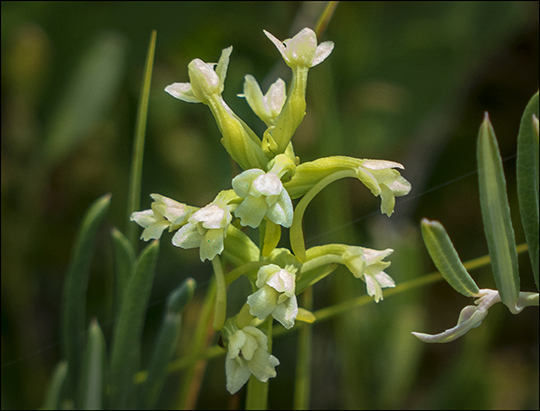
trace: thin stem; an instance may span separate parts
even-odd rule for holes
[[[147,57],[146,64],[138,110],[133,149],[128,196],[128,221],[131,214],[140,209],[140,199],[145,136],[149,98],[152,72],[156,40],[156,31],[152,30],[151,37]],[[137,249],[137,232],[138,226],[135,224],[128,224],[127,236],[134,249]]]
[[[312,328],[311,324],[304,323],[299,330],[298,351],[294,398],[294,410],[304,410],[309,409],[310,390],[311,380],[312,339]],[[302,307],[310,311],[312,310],[313,293],[312,286],[301,295],[302,303]]]
[[[213,269],[215,274],[217,291],[216,292],[216,298],[214,312],[214,317],[213,326],[214,330],[220,330],[225,322],[226,316],[226,310],[227,302],[226,300],[227,294],[225,279],[222,266],[220,261],[219,256],[215,256],[212,260]]]
[[[290,231],[290,239],[291,247],[294,253],[302,262],[306,260],[306,256],[304,236],[302,226],[303,215],[307,207],[313,198],[325,187],[336,180],[347,177],[357,177],[356,173],[352,170],[343,170],[334,173],[324,178],[312,187],[303,197],[295,208],[293,222]]]
[[[341,304],[319,310],[313,313],[316,318],[315,323],[323,321],[344,313],[358,307],[374,302],[373,298],[366,295],[349,300]],[[185,368],[200,360],[209,360],[226,354],[226,351],[217,345],[208,348],[201,353],[188,357],[183,357],[169,364],[168,372],[174,372]],[[385,289],[385,298],[411,290],[432,284],[444,279],[439,272],[434,272],[401,284],[394,288]],[[486,266],[490,263],[489,254],[466,262],[464,265],[469,271]],[[272,334],[274,338],[289,332],[298,330],[303,327],[294,327],[288,330],[281,326],[276,326]],[[522,244],[516,247],[517,254],[527,251],[527,244]],[[137,374],[136,382],[140,382],[144,381],[144,371]]]
[[[204,346],[213,335],[213,330],[209,327],[212,316],[212,308],[214,304],[217,290],[216,282],[212,281],[205,297],[197,327],[194,333],[187,357],[183,357],[184,365],[182,368],[187,368],[184,374],[180,389],[180,393],[177,405],[177,409],[194,409],[208,359],[203,353]],[[170,372],[170,363],[168,370]],[[138,381],[142,380],[141,377]]]
[[[248,388],[246,402],[246,409],[251,410],[266,410],[268,403],[268,393],[269,381],[264,383],[260,381],[252,374],[248,383]],[[268,353],[271,353],[272,349],[272,325],[273,319],[270,315],[261,326],[261,330],[265,333],[268,339]]]

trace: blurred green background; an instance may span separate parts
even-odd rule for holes
[[[234,45],[224,93],[225,101],[260,135],[264,126],[236,94],[241,93],[244,74],[254,74],[264,89],[280,75],[288,82],[288,72],[274,46],[264,37],[263,28],[284,40],[306,26],[313,27],[325,3],[309,2],[1,2],[2,103],[1,178],[2,255],[2,408],[40,408],[53,367],[62,358],[59,323],[63,283],[73,242],[84,212],[94,198],[112,192],[111,214],[98,239],[88,293],[88,315],[98,319],[110,343],[114,301],[110,227],[127,232],[127,188],[135,120],[150,30],[157,29],[157,44],[149,109],[141,207],[150,208],[150,193],[158,193],[192,205],[204,206],[239,172],[219,142],[219,132],[207,107],[176,101],[162,90],[170,83],[188,81],[187,65],[194,57],[216,62],[223,47]],[[379,215],[379,203],[359,181],[337,181],[316,198],[305,215],[307,246],[337,242],[395,250],[388,271],[398,284],[435,270],[419,237],[420,218],[439,219],[446,227],[463,261],[487,254],[479,203],[476,170],[476,139],[484,111],[488,111],[499,142],[505,168],[517,242],[524,243],[516,197],[515,178],[516,139],[522,111],[538,87],[538,2],[341,2],[321,40],[335,41],[333,55],[310,72],[306,118],[292,141],[302,161],[337,154],[396,161],[405,165],[403,174],[414,186],[409,196],[399,199],[392,219]],[[460,309],[471,302],[444,282],[390,297],[314,326],[312,408],[426,408],[430,409],[497,408],[538,409],[538,308],[529,308],[515,317],[502,305],[495,306],[480,328],[451,344],[425,345],[411,336],[410,331],[437,333],[455,325]],[[167,294],[189,275],[199,282],[195,300],[188,306],[178,356],[185,352],[211,272],[210,263],[200,264],[197,250],[178,250],[164,235],[145,328],[145,346],[152,344]],[[270,386],[270,408],[292,407],[296,332],[275,339],[274,354],[282,361]],[[365,293],[365,285],[340,268],[315,287],[315,310]],[[197,408],[241,407],[243,397],[230,397],[225,389],[223,357],[209,362]],[[173,408],[182,373],[171,375],[160,405]],[[535,291],[528,255],[519,255],[522,290]],[[471,273],[481,288],[495,288],[489,266]],[[231,306],[241,306],[246,289],[229,293]]]

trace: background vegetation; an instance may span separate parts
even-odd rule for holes
[[[192,205],[204,206],[239,172],[219,143],[219,133],[208,109],[174,100],[162,90],[172,82],[187,81],[187,64],[195,57],[217,62],[221,49],[234,45],[224,96],[234,110],[259,132],[263,126],[236,94],[241,93],[244,74],[251,73],[266,86],[278,76],[288,79],[278,53],[262,32],[264,28],[283,40],[315,22],[323,4],[307,2],[2,2],[2,75],[1,207],[2,227],[2,408],[40,408],[52,369],[62,356],[59,329],[62,288],[73,242],[84,211],[94,199],[108,192],[113,193],[108,226],[101,231],[89,286],[87,315],[97,318],[108,339],[113,319],[113,271],[110,230],[113,225],[126,232],[126,202],[132,140],[145,56],[151,30],[157,29],[157,45],[149,110],[141,208],[150,205],[149,193],[158,193]],[[464,261],[487,254],[479,203],[475,155],[476,139],[484,111],[488,111],[498,139],[505,166],[517,243],[524,243],[515,188],[516,139],[522,110],[538,88],[538,2],[342,2],[322,38],[337,43],[330,58],[310,72],[307,115],[293,141],[302,161],[337,154],[397,161],[405,165],[404,175],[413,185],[412,193],[398,201],[392,219],[379,214],[379,202],[358,181],[341,181],[326,189],[311,205],[305,218],[308,246],[332,242],[396,249],[388,272],[398,284],[434,270],[420,237],[418,224],[422,216],[442,221]],[[410,331],[436,333],[453,326],[466,300],[444,282],[394,296],[314,326],[312,408],[538,408],[538,310],[533,307],[514,317],[499,303],[481,326],[453,344],[425,345],[411,336]],[[182,251],[163,240],[144,333],[146,343],[152,344],[167,294],[189,275],[197,280],[196,296],[187,308],[178,356],[186,349],[211,272],[210,264],[200,264],[197,250]],[[270,386],[270,408],[291,407],[296,335],[292,332],[274,340],[274,354],[282,361]],[[241,397],[230,397],[225,389],[223,357],[209,363],[197,405],[202,409],[241,406]],[[342,270],[315,287],[315,310],[365,293],[365,286]],[[528,257],[519,255],[522,291],[535,290]],[[181,373],[172,373],[161,405],[174,406]],[[495,288],[488,266],[472,273],[479,286]]]

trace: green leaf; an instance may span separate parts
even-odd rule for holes
[[[107,34],[100,37],[88,52],[84,55],[77,68],[72,79],[67,85],[62,98],[52,117],[48,130],[43,151],[43,156],[49,165],[54,165],[61,161],[73,151],[82,142],[90,135],[90,130],[97,124],[103,121],[111,107],[121,81],[124,68],[124,59],[126,44],[124,40],[116,34]]]
[[[62,389],[67,375],[68,369],[68,364],[66,360],[61,360],[57,365],[53,373],[49,387],[47,391],[44,404],[42,409],[49,410],[53,410],[60,409],[60,402]]]
[[[138,109],[137,120],[133,145],[132,161],[129,184],[128,207],[128,221],[132,213],[139,210],[140,204],[140,196],[144,150],[145,136],[149,98],[154,57],[156,38],[156,32],[154,29],[151,34],[142,86]],[[128,238],[135,249],[137,241],[138,226],[134,224],[128,224]]]
[[[103,409],[103,395],[105,383],[106,367],[106,345],[104,336],[96,319],[93,319],[89,326],[87,344],[85,349],[83,363],[81,371],[81,377],[79,381],[79,391],[80,400],[77,405],[77,409],[96,410]]]
[[[514,313],[516,312],[515,306],[519,293],[519,279],[516,246],[513,227],[511,221],[510,209],[506,192],[506,181],[504,175],[502,163],[495,134],[486,112],[479,134],[477,152],[480,199],[484,228],[489,250],[494,278],[503,303]]]
[[[518,196],[521,218],[525,234],[535,281],[538,291],[539,287],[539,244],[539,148],[538,131],[533,124],[533,114],[538,120],[539,112],[539,94],[537,92],[530,101],[525,110],[522,118],[517,141],[518,145],[517,152],[517,184]]]
[[[117,228],[113,227],[111,233],[113,241],[115,254],[115,266],[116,288],[116,300],[119,308],[122,304],[122,301],[129,284],[131,274],[132,274],[135,261],[135,253],[131,245],[128,240]]]
[[[167,309],[158,336],[153,352],[148,371],[148,377],[141,389],[138,403],[146,409],[154,409],[164,385],[167,374],[167,364],[172,360],[177,344],[181,328],[181,311],[184,307],[192,298],[196,284],[194,279],[188,278],[178,287],[170,293],[167,302]]]
[[[86,295],[96,233],[104,218],[109,208],[111,195],[107,194],[94,202],[86,213],[76,241],[66,279],[63,298],[63,340],[65,356],[70,366],[68,381],[78,381],[86,328]]]
[[[113,344],[111,360],[111,404],[114,409],[121,409],[130,408],[134,390],[133,377],[139,366],[140,356],[141,336],[159,250],[159,243],[156,239],[148,245],[142,252],[135,266],[121,306],[117,324],[114,331]]]
[[[479,292],[479,288],[467,271],[463,265],[445,229],[441,223],[437,221],[431,221],[424,218],[421,223],[421,229],[424,242],[432,259],[440,273],[453,288],[460,293],[468,297],[476,296]]]

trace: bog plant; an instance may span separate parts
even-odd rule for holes
[[[332,52],[335,43],[329,41],[318,44],[314,30],[305,27],[295,36],[282,42],[268,32],[264,31],[292,71],[292,79],[287,93],[285,82],[278,78],[264,95],[253,75],[246,75],[242,95],[255,113],[267,126],[262,138],[234,113],[222,97],[232,46],[223,50],[217,63],[207,63],[197,58],[188,64],[189,82],[171,84],[164,90],[174,97],[187,103],[202,103],[210,108],[222,136],[221,142],[229,154],[244,171],[232,178],[231,189],[220,191],[211,203],[201,207],[187,205],[157,194],[152,194],[153,202],[150,209],[132,214],[131,219],[144,228],[141,238],[145,240],[160,239],[165,229],[174,233],[171,244],[184,249],[198,248],[201,261],[211,260],[217,285],[213,329],[220,330],[227,353],[225,364],[228,391],[233,395],[253,376],[263,383],[277,375],[276,368],[280,362],[269,350],[269,327],[257,328],[265,322],[277,321],[287,329],[291,329],[297,321],[312,321],[314,317],[310,312],[298,306],[297,295],[323,278],[321,271],[326,272],[337,263],[345,265],[355,277],[364,281],[369,295],[377,302],[383,299],[382,289],[396,284],[384,271],[391,263],[383,260],[393,251],[389,249],[379,251],[352,245],[332,244],[305,249],[302,221],[305,208],[317,193],[333,181],[347,177],[357,178],[376,196],[381,197],[381,211],[389,216],[394,212],[395,197],[406,195],[411,187],[396,169],[404,166],[391,161],[364,159],[340,156],[322,158],[304,163],[296,156],[291,139],[307,113],[305,97],[309,70],[324,61]],[[252,294],[247,295],[244,307],[234,316],[227,318],[226,285],[239,277],[223,273],[222,258],[227,260],[252,283]],[[277,248],[283,228],[289,228],[291,249]],[[260,241],[257,246],[243,230],[244,226],[259,230]],[[297,206],[293,206],[292,199],[299,199]]]
[[[201,262],[210,261],[214,272],[193,338],[179,406],[184,408],[198,359],[225,354],[226,389],[232,395],[248,383],[246,408],[263,408],[267,406],[268,380],[278,375],[280,360],[272,354],[272,336],[274,319],[286,330],[319,319],[310,310],[310,288],[342,265],[366,285],[367,294],[377,303],[383,299],[383,289],[395,287],[395,281],[385,272],[393,249],[375,250],[357,245],[329,244],[306,249],[303,230],[303,214],[314,197],[331,182],[348,177],[357,178],[380,202],[381,213],[392,216],[396,198],[410,193],[411,185],[399,172],[404,166],[392,161],[333,156],[303,163],[295,153],[292,140],[306,113],[306,90],[309,70],[329,57],[334,47],[331,40],[318,44],[315,31],[306,27],[292,38],[282,41],[264,31],[293,73],[290,85],[277,78],[264,95],[253,75],[245,75],[242,97],[267,127],[262,136],[257,135],[227,104],[222,97],[232,46],[224,49],[217,63],[208,63],[196,58],[188,64],[189,82],[174,83],[164,88],[171,96],[188,103],[202,103],[210,108],[222,137],[220,142],[242,170],[209,204],[196,206],[158,194],[151,194],[150,209],[132,212],[130,219],[143,229],[140,238],[151,243],[137,256],[129,240],[117,228],[112,231],[115,255],[117,309],[110,359],[106,355],[105,341],[98,322],[93,320],[86,332],[84,304],[93,245],[97,231],[109,207],[110,194],[98,199],[87,212],[75,246],[65,286],[63,327],[65,358],[55,370],[44,408],[153,408],[157,404],[180,335],[182,311],[191,298],[196,286],[193,279],[187,279],[169,295],[161,327],[146,371],[140,372],[141,335],[162,236],[169,236],[174,246],[184,249],[197,249]],[[462,311],[457,326],[438,335],[412,333],[425,342],[449,342],[480,324],[493,304],[502,301],[515,314],[528,305],[538,305],[538,293],[520,292],[515,243],[505,191],[505,180],[493,130],[486,115],[479,137],[479,169],[482,210],[498,290],[479,289],[459,259],[441,223],[426,220],[422,221],[422,233],[428,250],[441,274],[459,293],[478,299]],[[518,184],[521,210],[537,287],[538,283],[538,144],[538,93],[527,108],[522,121],[518,161]],[[303,325],[299,340],[298,383],[296,387],[295,408],[309,407],[309,383],[310,329]],[[150,48],[139,114],[139,129],[134,147],[134,175],[141,171],[144,128],[155,33]],[[239,311],[227,316],[227,290],[243,275],[252,287]],[[203,353],[207,324],[220,334],[220,347]],[[290,248],[279,247],[283,228],[288,229]],[[131,187],[131,205],[137,204],[140,187]],[[248,235],[250,230],[258,230],[258,244]]]

